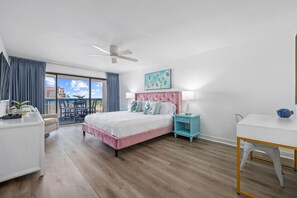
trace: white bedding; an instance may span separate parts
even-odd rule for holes
[[[159,128],[165,127],[173,123],[173,119],[171,115],[166,114],[150,115],[146,115],[142,113],[144,112],[139,112],[135,113],[135,112],[120,111],[118,112],[99,113],[87,115],[85,118],[85,123],[92,126],[102,130],[114,136],[119,138],[128,136],[140,133]]]

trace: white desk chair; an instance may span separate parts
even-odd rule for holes
[[[275,171],[280,183],[280,186],[283,187],[285,186],[284,183],[283,179],[281,162],[280,157],[280,151],[278,147],[264,145],[256,143],[252,143],[245,141],[244,142],[244,147],[242,160],[241,163],[240,168],[241,172],[246,163],[250,152],[258,150],[259,151],[265,152],[272,160],[274,165]],[[243,116],[239,114],[235,114],[235,118],[236,122],[238,122],[243,119]]]

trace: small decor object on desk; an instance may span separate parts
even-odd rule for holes
[[[277,110],[277,113],[279,117],[284,118],[289,118],[292,114],[293,116],[294,112],[288,109],[281,109]]]

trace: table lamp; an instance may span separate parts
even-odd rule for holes
[[[129,109],[129,104],[130,100],[134,99],[135,97],[135,93],[130,92],[126,92],[126,98],[128,102],[128,107]]]
[[[182,100],[185,101],[189,101],[194,100],[194,92],[192,91],[182,91]],[[187,102],[186,107],[185,115],[186,113],[186,115],[190,115],[193,114],[189,112],[189,105]]]

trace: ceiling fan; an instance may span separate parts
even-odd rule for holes
[[[91,54],[87,56],[111,56],[111,59],[112,63],[117,63],[117,58],[124,59],[130,61],[137,62],[138,60],[136,59],[124,56],[122,55],[127,55],[132,54],[132,51],[128,50],[118,51],[118,46],[114,45],[110,45],[110,50],[108,51],[99,47],[96,45],[90,45],[96,49],[102,51],[100,52],[104,52],[104,54]]]

